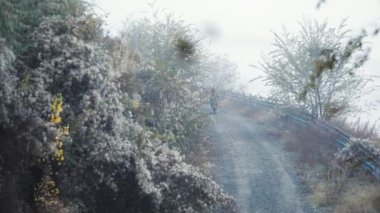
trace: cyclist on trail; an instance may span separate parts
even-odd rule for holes
[[[214,88],[211,89],[210,98],[210,105],[212,109],[214,114],[216,114],[217,108],[217,96],[216,92]]]

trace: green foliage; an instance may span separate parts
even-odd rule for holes
[[[182,38],[178,38],[175,44],[177,50],[181,59],[185,60],[192,57],[194,54],[195,53],[195,49],[194,44],[190,41],[186,39]]]

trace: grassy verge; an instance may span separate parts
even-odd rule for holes
[[[339,150],[336,147],[335,143],[337,135],[308,126],[287,125],[286,131],[284,131],[281,138],[284,143],[285,149],[295,154],[296,158],[295,164],[299,172],[298,173],[304,182],[310,189],[309,201],[316,207],[325,207],[333,212],[375,212],[380,212],[380,183],[374,179],[371,175],[361,170],[359,164],[351,164],[340,166],[336,164],[336,156]]]
[[[294,165],[301,180],[307,187],[309,191],[309,201],[315,208],[317,212],[363,212],[370,213],[380,212],[380,183],[367,173],[361,170],[358,165],[352,165],[340,167],[336,166],[336,156],[339,151],[336,145],[337,135],[312,126],[304,126],[294,122],[286,116],[260,108],[250,106],[244,102],[238,103],[234,100],[226,100],[226,106],[232,109],[238,110],[246,117],[254,121],[265,125],[264,134],[269,140],[276,141],[280,141],[285,150],[293,154],[294,158]],[[375,134],[374,128],[366,123],[357,122],[350,124],[346,123],[339,123],[343,129],[358,138],[370,138],[375,141],[380,141]]]

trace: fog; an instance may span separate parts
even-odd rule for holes
[[[375,128],[380,116],[380,75],[378,71],[380,55],[380,2],[376,0],[355,1],[331,0],[289,0],[285,1],[263,0],[210,1],[198,0],[123,0],[0,0],[0,196],[0,212],[93,212],[97,213],[112,212],[312,212],[380,212],[380,130]]]
[[[317,10],[317,0],[290,0],[286,1],[266,0],[259,0],[253,1],[247,0],[227,1],[207,0],[209,1],[197,0],[191,1],[179,0],[136,1],[130,0],[96,0],[99,6],[107,15],[108,30],[112,33],[116,33],[121,27],[123,22],[129,15],[140,16],[150,12],[152,6],[157,9],[163,9],[182,19],[201,31],[207,38],[207,47],[217,53],[226,55],[238,65],[238,71],[240,78],[238,88],[250,94],[268,97],[269,90],[262,78],[251,82],[251,80],[264,75],[260,69],[255,68],[260,60],[262,54],[270,51],[272,47],[273,37],[272,31],[277,32],[285,26],[288,30],[298,31],[300,22],[303,18],[308,18],[320,20],[327,20],[333,26],[337,26],[342,20],[346,19],[347,28],[352,29],[353,34],[358,33],[365,29],[371,29],[380,25],[379,20],[380,3],[376,0],[366,0],[359,3],[354,0],[347,1],[343,0],[332,0],[325,3]],[[368,76],[374,81],[368,85],[368,89],[376,87],[375,91],[360,98],[357,103],[362,112],[350,115],[349,120],[355,121],[358,117],[364,120],[369,120],[373,123],[380,119],[380,107],[378,107],[380,99],[379,85],[380,81],[378,69],[380,65],[380,39],[378,35],[366,40],[366,45],[372,50],[367,62],[362,68],[359,75]]]

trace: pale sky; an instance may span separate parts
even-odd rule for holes
[[[226,56],[238,65],[242,84],[247,85],[248,92],[265,96],[268,90],[262,82],[256,81],[250,84],[245,83],[251,79],[262,75],[261,71],[249,65],[256,65],[260,59],[261,53],[270,51],[273,38],[271,31],[280,31],[284,25],[289,30],[294,31],[298,29],[298,22],[305,17],[321,20],[327,19],[332,26],[338,25],[343,19],[347,18],[347,28],[359,33],[363,27],[368,28],[375,26],[380,26],[380,0],[329,0],[316,10],[317,0],[155,0],[156,8],[164,8],[176,16],[204,32],[211,29],[218,35],[209,35],[208,49]],[[101,8],[109,14],[107,20],[107,29],[115,34],[121,26],[123,21],[131,14],[138,15],[145,11],[150,11],[148,4],[154,2],[151,0],[94,0]],[[361,99],[360,104],[365,112],[356,115],[375,122],[380,118],[380,87],[377,87],[377,91]],[[380,35],[370,40],[369,45],[372,49],[369,60],[363,68],[362,74],[366,76],[380,75]],[[372,110],[366,110],[369,104],[374,104],[377,100],[377,105]],[[373,78],[373,85],[380,85],[380,78]]]

